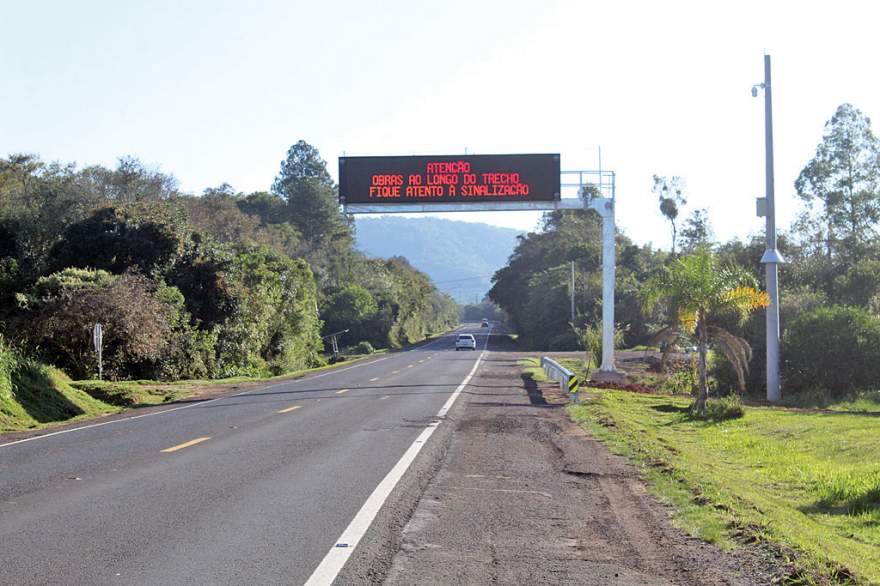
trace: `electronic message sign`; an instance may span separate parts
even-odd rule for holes
[[[340,202],[344,204],[403,204],[511,202],[546,202],[560,200],[560,158],[558,154],[512,154],[504,155],[413,156],[339,157]]]

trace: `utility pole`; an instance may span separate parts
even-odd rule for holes
[[[571,261],[570,264],[571,273],[570,280],[570,304],[571,308],[570,312],[571,316],[571,323],[573,327],[575,324],[575,270],[574,261]]]
[[[777,248],[775,216],[774,171],[772,115],[771,60],[770,55],[764,55],[764,82],[752,87],[752,95],[756,97],[758,87],[763,88],[765,101],[765,165],[766,187],[765,213],[766,225],[766,249],[760,261],[765,265],[767,291],[769,298],[769,304],[766,310],[766,365],[767,401],[776,402],[782,400],[779,373],[779,340],[780,336],[779,313],[778,264],[785,262]]]

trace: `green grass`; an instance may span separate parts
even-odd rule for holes
[[[518,361],[518,362],[524,373],[528,374],[533,380],[540,382],[544,382],[548,380],[545,375],[543,370],[540,364],[540,360],[536,358],[526,358]]]
[[[820,389],[813,389],[783,397],[783,404],[790,407],[827,409],[835,411],[870,413],[880,413],[880,390],[866,390],[853,392],[848,398],[838,399],[829,398],[827,393]]]
[[[235,385],[297,379],[312,373],[344,367],[360,360],[387,352],[387,350],[380,350],[371,354],[346,356],[344,361],[318,367],[303,369],[269,377],[256,377],[240,376],[217,379],[192,379],[173,381],[138,380],[124,381],[101,381],[93,380],[71,381],[71,386],[84,392],[96,399],[115,406],[130,408],[150,406],[184,399],[193,396],[200,387],[222,385]]]
[[[640,466],[659,497],[676,507],[678,524],[689,533],[728,548],[741,540],[771,543],[784,555],[791,555],[798,571],[790,583],[809,583],[828,579],[842,583],[880,583],[880,418],[868,415],[806,412],[767,407],[745,407],[742,417],[715,423],[693,420],[687,413],[689,398],[636,394],[623,391],[590,390],[596,397],[568,409],[573,419],[615,451],[629,457]]]
[[[30,359],[17,356],[10,352],[0,349],[7,367],[0,374],[6,392],[0,394],[0,433],[48,427],[62,423],[87,419],[119,411],[118,407],[107,404],[72,386],[70,380],[63,372]]]

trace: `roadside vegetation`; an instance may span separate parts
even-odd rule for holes
[[[339,346],[361,354],[415,343],[458,323],[459,307],[404,258],[370,259],[354,247],[354,222],[339,210],[336,187],[318,150],[302,140],[290,147],[269,192],[240,193],[225,183],[196,196],[179,191],[176,179],[131,157],[121,157],[116,168],[47,162],[32,154],[12,154],[0,160],[0,335],[17,358],[13,362],[57,374],[57,396],[73,397],[70,406],[51,415],[14,416],[4,428],[28,427],[45,419],[62,420],[124,406],[148,405],[181,398],[186,394],[175,380],[262,379],[322,366],[327,361],[324,338],[340,330]],[[91,332],[97,322],[103,325],[103,372],[110,382],[97,382],[98,367]],[[29,393],[21,377],[8,379],[6,394],[21,398]],[[71,388],[62,372],[81,382]],[[37,402],[52,403],[49,393]]]
[[[859,409],[871,409],[880,388],[880,140],[873,133],[869,118],[849,103],[836,109],[811,160],[807,161],[793,188],[804,206],[792,225],[779,235],[778,246],[787,263],[780,267],[781,378],[785,405],[824,407],[845,402]],[[624,234],[618,233],[615,313],[618,343],[621,348],[657,348],[662,351],[659,362],[647,354],[630,382],[661,392],[694,393],[696,409],[732,394],[747,401],[761,401],[766,395],[765,272],[760,260],[766,247],[763,234],[724,242],[714,240],[708,210],[688,210],[685,183],[682,178],[656,176],[652,186],[661,216],[669,222],[673,245],[670,251],[635,244]],[[489,297],[506,312],[523,348],[545,351],[584,350],[592,361],[601,354],[601,219],[594,211],[561,211],[545,214],[540,231],[522,237],[507,265],[495,274]],[[575,267],[574,289],[575,317],[570,314],[570,263]]]
[[[848,411],[849,403],[830,404],[827,409],[797,409],[743,405],[736,398],[711,401],[705,414],[694,413],[689,396],[609,389],[584,388],[579,405],[568,405],[570,416],[590,434],[637,465],[655,495],[674,509],[674,522],[688,534],[729,549],[748,544],[766,548],[790,567],[789,584],[851,584],[880,583],[880,460],[873,457],[880,428],[880,404],[871,412]],[[537,357],[519,361],[525,374],[537,381],[547,382]],[[563,365],[581,375],[587,375],[585,360],[563,359]],[[553,403],[568,399],[553,394],[547,398]]]
[[[47,366],[23,355],[13,349],[0,337],[0,433],[24,429],[42,427],[58,421],[76,421],[116,412],[118,408],[109,405],[72,386],[71,380],[60,370]]]
[[[875,457],[880,418],[868,414],[832,413],[739,405],[739,417],[726,414],[717,421],[695,418],[689,413],[689,398],[590,389],[590,399],[569,408],[572,417],[597,438],[638,464],[659,497],[677,508],[676,522],[688,533],[727,548],[740,543],[765,544],[793,565],[792,583],[820,583],[826,580],[842,583],[880,583],[880,461]]]
[[[725,547],[754,542],[768,547],[792,566],[789,583],[880,584],[880,383],[880,145],[863,113],[844,103],[826,125],[824,138],[794,186],[805,207],[795,223],[780,237],[779,246],[788,263],[782,267],[781,314],[783,406],[765,404],[765,339],[763,237],[720,243],[713,241],[706,211],[696,210],[680,225],[679,214],[687,203],[681,178],[654,177],[661,213],[670,223],[674,247],[670,253],[634,245],[623,235],[617,235],[618,272],[617,315],[621,347],[633,349],[617,361],[628,377],[625,384],[604,383],[588,389],[579,405],[569,405],[570,415],[590,433],[639,465],[656,494],[674,507],[676,522],[691,534]],[[586,381],[600,351],[601,306],[600,219],[591,212],[559,212],[545,216],[543,232],[523,237],[508,265],[496,274],[490,297],[508,313],[526,348],[585,351],[581,358],[561,360]],[[576,318],[572,324],[567,302],[569,261],[575,261]],[[520,363],[535,380],[544,379],[537,358]]]

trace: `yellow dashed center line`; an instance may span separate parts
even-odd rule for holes
[[[336,391],[336,394],[343,394],[349,391],[349,389],[343,389]]]
[[[170,453],[201,443],[210,439],[210,435],[205,437],[202,437],[191,440],[178,445],[161,450],[162,453]]]
[[[283,413],[287,413],[301,408],[301,406],[297,405],[293,406],[277,411],[277,413],[281,414]]]

